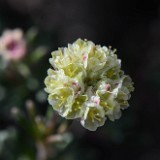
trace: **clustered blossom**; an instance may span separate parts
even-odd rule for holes
[[[121,114],[121,110],[125,109],[129,106],[128,101],[130,98],[130,92],[134,90],[132,81],[130,77],[124,74],[124,73],[121,69],[121,60],[118,59],[116,53],[111,48],[103,47],[96,45],[90,41],[79,39],[72,44],[68,44],[68,48],[60,48],[56,51],[52,52],[52,58],[50,58],[50,62],[53,68],[48,70],[48,75],[45,80],[45,84],[46,86],[45,91],[49,93],[48,100],[53,109],[57,111],[61,116],[67,119],[74,119],[79,118],[81,122],[82,126],[91,131],[95,131],[98,127],[102,126],[107,118],[112,121],[120,118]]]
[[[18,29],[13,29],[15,30],[8,30],[4,31],[1,37],[0,38],[0,56],[2,56],[5,60],[9,60],[16,61],[24,57],[26,53],[26,42],[23,37],[23,33],[22,30]]]

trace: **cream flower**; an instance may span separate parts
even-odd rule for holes
[[[134,90],[132,81],[130,77],[124,74],[124,73],[121,69],[121,60],[118,59],[116,53],[115,55],[115,50],[113,51],[109,48],[96,45],[90,41],[79,39],[72,44],[69,44],[67,48],[60,48],[56,51],[52,52],[52,58],[50,58],[50,62],[53,68],[48,70],[48,75],[45,80],[45,84],[46,86],[45,91],[49,94],[48,99],[49,103],[52,105],[53,109],[57,111],[61,116],[67,119],[73,119],[80,118],[82,126],[91,131],[95,131],[98,127],[102,126],[107,118],[113,121],[120,118],[121,114],[121,110],[126,108],[129,106],[128,101],[130,98],[130,93]]]

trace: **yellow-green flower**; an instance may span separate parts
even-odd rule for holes
[[[87,103],[83,105],[86,105],[84,111],[84,113],[81,119],[81,124],[87,129],[91,131],[95,131],[97,128],[98,127],[103,126],[105,122],[106,119],[104,110],[102,109],[104,108],[99,105],[95,103]]]
[[[113,121],[120,118],[121,114],[121,110],[126,108],[129,106],[128,101],[130,98],[130,93],[134,90],[132,81],[130,77],[124,74],[124,73],[121,69],[121,60],[118,59],[116,53],[111,48],[103,47],[96,45],[90,41],[78,39],[78,40],[64,48],[60,48],[56,51],[52,52],[52,58],[50,58],[50,62],[53,68],[48,70],[48,75],[45,80],[45,84],[46,86],[45,91],[49,94],[48,99],[49,103],[52,105],[53,109],[57,111],[61,116],[67,119],[73,119],[80,118],[82,126],[86,128],[91,131],[95,131],[98,127],[102,126],[107,118]]]

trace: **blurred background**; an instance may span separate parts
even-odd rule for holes
[[[69,129],[73,136],[73,140],[69,143],[65,149],[61,150],[59,155],[53,159],[60,160],[115,160],[119,159],[142,160],[160,160],[160,62],[160,2],[155,0],[149,2],[145,1],[132,0],[128,1],[108,0],[22,0],[0,0],[0,34],[2,35],[5,29],[10,29],[21,28],[28,39],[32,41],[32,35],[34,39],[30,48],[29,58],[23,59],[24,64],[29,64],[29,68],[32,73],[26,78],[28,72],[27,65],[19,64],[15,67],[20,68],[25,67],[26,75],[14,72],[15,63],[0,74],[0,159],[5,160],[31,160],[36,158],[36,151],[32,136],[27,131],[27,127],[19,125],[14,119],[11,113],[17,114],[17,109],[21,110],[25,115],[27,111],[24,106],[29,105],[27,102],[33,100],[40,115],[44,115],[48,106],[45,93],[43,91],[44,85],[43,81],[46,76],[46,72],[49,67],[48,59],[50,56],[51,51],[73,42],[78,38],[85,38],[99,44],[113,47],[117,49],[118,56],[122,61],[122,67],[126,74],[130,75],[134,83],[135,90],[130,101],[130,107],[124,111],[121,119],[114,122],[107,121],[105,125],[101,127],[95,132],[90,132],[82,128],[78,121],[74,121]],[[33,60],[32,53],[36,56],[36,50],[42,52],[41,57]]]

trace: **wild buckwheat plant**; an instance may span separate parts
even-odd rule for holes
[[[121,69],[121,60],[116,57],[115,50],[110,49],[104,46],[96,45],[90,41],[79,39],[72,44],[68,44],[68,47],[60,48],[56,51],[52,52],[52,56],[49,60],[53,68],[48,70],[48,75],[45,80],[45,84],[46,86],[45,91],[49,94],[48,99],[50,105],[63,117],[67,119],[75,119],[79,118],[82,126],[91,131],[95,131],[98,127],[103,126],[107,118],[112,121],[121,117],[121,110],[125,109],[129,106],[128,101],[130,98],[130,93],[134,90],[132,81],[130,77],[124,73]]]

